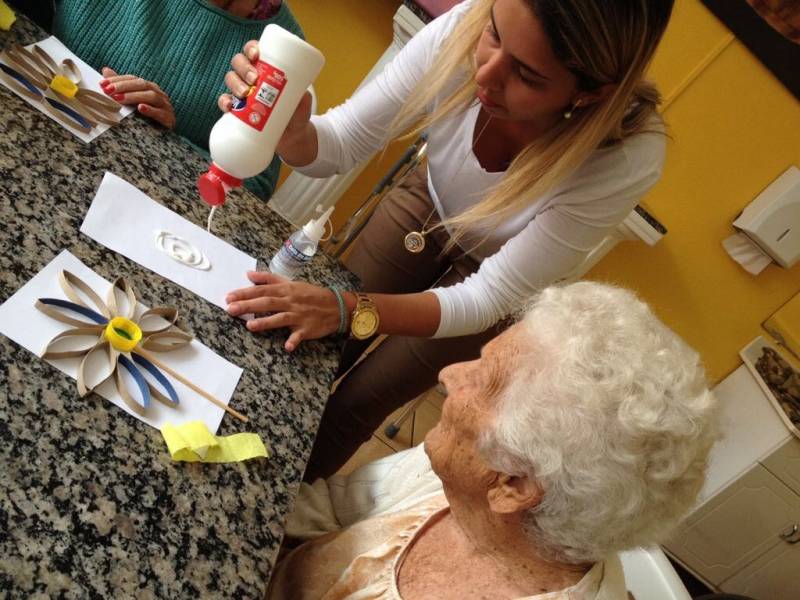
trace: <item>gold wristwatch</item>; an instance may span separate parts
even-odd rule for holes
[[[357,339],[366,339],[372,336],[377,332],[380,320],[376,304],[365,294],[356,292],[357,303],[353,311],[351,321],[351,336]]]

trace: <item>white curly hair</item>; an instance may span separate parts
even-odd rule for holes
[[[631,292],[605,284],[583,282],[545,289],[533,302],[520,322],[526,339],[501,394],[491,428],[482,435],[479,448],[485,461],[499,472],[532,477],[544,488],[543,500],[525,515],[525,529],[544,557],[574,563],[597,560],[624,549],[655,544],[663,540],[692,505],[704,482],[709,449],[716,438],[716,403],[708,387],[697,353],[654,316],[650,309]]]

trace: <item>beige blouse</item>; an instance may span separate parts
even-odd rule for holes
[[[399,569],[413,541],[442,514],[449,509],[446,499],[442,494],[419,503],[406,510],[361,521],[345,529],[331,533],[302,545],[289,554],[277,567],[271,581],[267,596],[271,600],[341,600],[402,600],[396,583]],[[531,596],[521,600],[623,600],[627,597],[622,568],[615,556],[612,560],[597,562],[577,584],[560,591]]]

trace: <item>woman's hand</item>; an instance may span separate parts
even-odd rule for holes
[[[290,281],[269,272],[248,272],[248,278],[256,285],[230,292],[226,298],[228,312],[233,316],[254,313],[258,316],[247,322],[247,328],[251,331],[255,332],[288,327],[291,333],[285,344],[285,349],[291,353],[304,340],[317,339],[338,331],[340,319],[338,303],[334,294],[331,290],[303,282]]]
[[[234,100],[233,96],[242,99],[248,95],[252,85],[258,80],[258,74],[254,65],[258,60],[258,41],[252,40],[245,44],[243,52],[235,55],[230,62],[233,70],[228,72],[225,77],[225,84],[233,94],[222,94],[218,100],[218,106],[224,113],[231,110]],[[290,164],[299,166],[298,162],[294,162],[290,159],[295,156],[299,157],[296,153],[296,145],[303,146],[309,134],[312,100],[311,94],[307,91],[301,99],[287,125],[276,150]],[[316,152],[316,135],[314,131],[314,155]]]
[[[119,75],[112,69],[105,66],[102,70],[103,79],[100,84],[105,93],[121,104],[128,105],[136,105],[137,111],[145,116],[154,120],[169,129],[174,129],[176,122],[174,111],[168,96],[156,83],[142,79],[134,75]]]

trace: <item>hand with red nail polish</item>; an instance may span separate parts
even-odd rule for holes
[[[104,78],[101,82],[101,87],[105,93],[121,104],[136,106],[137,111],[159,123],[169,129],[174,129],[176,122],[175,113],[167,94],[156,84],[131,74],[119,75],[112,69],[105,67],[101,71]]]

